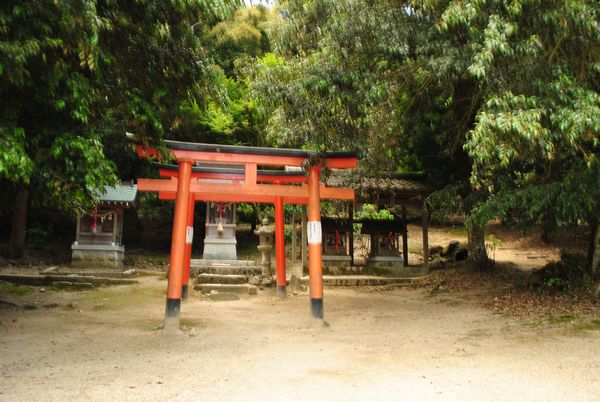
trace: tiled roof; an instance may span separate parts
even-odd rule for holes
[[[137,186],[133,184],[122,184],[115,187],[109,186],[105,186],[105,192],[98,198],[102,202],[134,202],[137,194]]]
[[[384,174],[378,177],[361,177],[353,175],[351,171],[335,171],[326,180],[327,185],[333,187],[349,187],[362,192],[367,192],[371,191],[380,192],[394,193],[398,195],[407,194],[425,194],[430,192],[429,188],[421,181],[413,178],[402,177],[402,175]]]
[[[364,176],[356,171],[332,171],[330,175],[326,180],[326,185],[333,187],[347,187],[355,189],[356,201],[360,203],[379,203],[393,205],[406,203],[410,200],[417,200],[431,192],[428,186],[424,184],[419,175],[415,174],[389,174],[383,173],[377,177]]]

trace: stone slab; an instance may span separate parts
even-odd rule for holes
[[[242,260],[220,259],[213,259],[209,260],[203,259],[191,259],[190,262],[191,266],[211,266],[215,265],[224,266],[222,265],[229,266],[254,266],[255,262],[251,260]]]
[[[138,280],[126,279],[100,278],[92,276],[66,275],[29,275],[7,274],[0,274],[0,280],[17,284],[39,286],[47,286],[53,283],[58,282],[83,283],[90,283],[96,286],[103,285],[137,284]]]
[[[324,286],[371,286],[394,285],[407,285],[418,278],[402,278],[386,277],[362,275],[339,275],[341,276],[323,275],[323,282]],[[309,276],[304,276],[301,281],[305,284],[309,283]]]
[[[243,284],[248,282],[248,277],[245,275],[238,275],[234,274],[230,275],[216,274],[203,273],[197,276],[196,283],[203,284],[210,284],[214,283],[227,284]]]
[[[340,255],[322,255],[322,260],[323,262],[328,261],[341,261],[348,262],[348,264],[351,260],[350,256]]]
[[[239,295],[235,293],[225,292],[216,292],[208,295],[209,299],[213,301],[233,301],[241,299]]]
[[[262,275],[262,268],[257,266],[233,266],[225,265],[221,266],[217,265],[207,266],[202,266],[196,265],[190,267],[190,277],[196,277],[204,273],[208,274],[231,275],[243,275],[247,276],[254,275]]]
[[[257,295],[257,287],[252,285],[246,284],[194,284],[194,290],[198,290],[203,294],[208,294],[214,291],[226,293],[231,293],[253,295]]]

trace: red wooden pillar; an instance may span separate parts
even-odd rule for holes
[[[190,264],[192,249],[194,229],[194,211],[195,207],[194,194],[190,192],[189,197],[187,215],[186,240],[186,246],[184,260],[184,269],[182,283],[182,300],[187,300],[188,296],[189,281],[190,273]]]
[[[186,232],[188,213],[188,204],[190,200],[190,186],[192,166],[192,161],[185,159],[178,161],[179,165],[179,169],[172,236],[172,240],[168,280],[167,295],[164,329],[179,329],[180,319],[180,311],[182,291],[182,284],[184,268],[184,260],[186,248]]]
[[[323,305],[323,289],[322,266],[322,251],[321,247],[322,239],[322,235],[320,215],[320,193],[319,184],[320,166],[312,166],[309,168],[308,189],[308,212],[307,233],[309,260],[309,281],[312,316],[315,320],[323,321],[324,316]]]
[[[277,292],[282,300],[286,297],[286,272],[285,239],[285,233],[284,229],[285,225],[285,217],[282,197],[276,197],[275,202],[275,234],[276,268]]]

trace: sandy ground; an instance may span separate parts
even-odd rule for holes
[[[281,302],[269,290],[238,301],[214,302],[194,295],[182,307],[183,332],[171,336],[157,329],[163,317],[166,280],[148,276],[137,286],[122,286],[87,292],[48,292],[28,295],[44,304],[55,301],[59,307],[28,310],[0,308],[0,400],[42,400],[46,401],[83,400],[271,401],[460,400],[561,400],[584,401],[600,400],[600,330],[576,331],[571,323],[544,318],[517,319],[494,314],[480,306],[481,293],[430,295],[427,289],[325,289],[325,312],[329,327],[316,329],[310,320],[308,294],[300,292]]]

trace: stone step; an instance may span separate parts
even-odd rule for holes
[[[79,269],[60,268],[56,270],[47,272],[43,270],[42,275],[68,275],[89,276],[105,278],[130,278],[138,276],[138,270],[131,269],[124,271],[103,271],[87,270],[83,271]]]
[[[17,284],[37,286],[48,286],[56,283],[61,284],[72,283],[79,283],[92,284],[93,286],[110,285],[137,284],[138,280],[128,279],[116,279],[103,277],[103,278],[93,276],[67,275],[30,275],[8,274],[0,274],[0,280]]]
[[[402,278],[386,277],[362,275],[323,275],[323,286],[371,286],[394,285],[407,285],[420,278]],[[302,279],[302,283],[307,284],[309,283],[309,277],[305,275]]]
[[[196,279],[196,283],[201,284],[244,284],[248,282],[248,277],[245,275],[229,275],[215,274],[203,273],[198,275]]]
[[[229,293],[253,295],[257,295],[257,287],[252,285],[246,284],[196,284],[193,288],[203,294],[208,294],[214,291],[224,293]]]
[[[216,265],[210,266],[190,265],[190,274],[192,277],[196,277],[202,274],[234,275],[242,275],[246,276],[255,275],[261,275],[262,271],[262,268],[254,265],[234,266],[228,266],[224,265],[222,266]]]
[[[190,259],[190,266],[254,266],[255,262],[251,260],[216,260],[194,259]]]

